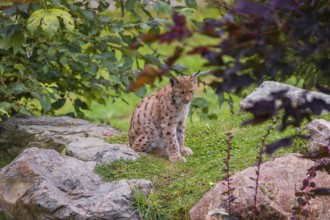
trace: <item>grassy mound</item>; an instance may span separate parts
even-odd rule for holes
[[[216,120],[200,120],[193,122],[187,120],[186,139],[186,145],[192,148],[194,152],[193,156],[188,156],[186,163],[170,163],[167,158],[155,155],[147,154],[135,161],[118,161],[109,165],[97,166],[96,171],[108,181],[115,180],[141,178],[150,180],[154,182],[156,187],[148,198],[136,191],[135,200],[136,211],[145,219],[189,219],[189,211],[207,191],[209,191],[215,183],[221,180],[225,174],[223,170],[225,166],[222,159],[226,157],[226,133],[231,132],[233,136],[232,143],[232,152],[233,156],[230,162],[231,168],[231,173],[244,169],[255,164],[262,137],[265,133],[270,123],[256,126],[241,127],[242,121],[248,117],[246,114],[241,113],[233,115],[227,114],[223,118]],[[296,132],[293,128],[281,134],[273,130],[268,138],[267,143]],[[305,144],[301,141],[296,141],[293,147],[278,152],[272,157],[292,151],[296,152],[302,150]],[[107,139],[109,143],[128,143],[127,134]],[[265,155],[265,160],[270,158]]]

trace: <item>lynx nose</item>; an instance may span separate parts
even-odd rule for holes
[[[187,104],[192,100],[192,96],[186,96],[183,98],[183,102],[186,104]]]

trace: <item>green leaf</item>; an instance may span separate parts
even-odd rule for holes
[[[81,47],[78,45],[74,43],[70,43],[72,42],[64,44],[62,45],[72,53],[81,53]]]
[[[93,75],[89,73],[85,73],[81,74],[81,80],[83,81],[87,81],[87,82],[91,80],[93,78],[94,78],[95,75]]]
[[[207,119],[207,114],[203,113],[202,111],[198,111],[198,114],[200,118],[204,120]]]
[[[24,34],[21,32],[15,32],[11,37],[7,38],[0,39],[0,49],[9,50],[7,49],[13,48],[15,55],[18,52],[22,45],[25,40]]]
[[[3,35],[7,37],[11,37],[15,32],[21,32],[23,28],[23,25],[21,24],[14,24],[6,26],[0,30],[0,35]]]
[[[189,70],[189,67],[186,66],[181,64],[175,64],[173,65],[172,65],[171,69],[172,69],[177,72],[181,73],[185,71]]]
[[[160,61],[159,60],[156,56],[150,54],[146,54],[148,55],[145,55],[145,59],[147,62],[148,63],[153,64],[158,66],[160,65]]]
[[[10,94],[13,95],[18,95],[25,92],[28,92],[29,90],[25,85],[19,82],[17,82],[17,84],[16,82],[10,90]]]
[[[157,13],[161,13],[170,14],[172,10],[171,6],[165,2],[160,1],[156,1],[156,2],[157,3],[153,4],[153,8],[155,9]]]
[[[225,101],[224,94],[225,93],[217,93],[218,101],[220,108],[222,106]]]
[[[0,115],[5,115],[9,116],[9,112],[12,107],[12,104],[7,102],[0,102]]]
[[[69,66],[74,70],[80,72],[84,71],[84,66],[83,68],[82,63],[78,62],[69,61]]]
[[[32,116],[31,115],[33,114],[23,106],[19,106],[19,113],[26,115]]]
[[[22,45],[25,40],[24,34],[21,32],[17,32],[11,37],[12,47],[15,54],[18,52]]]
[[[80,10],[84,17],[88,20],[93,20],[94,19],[94,15],[92,11],[87,10],[83,9]]]
[[[185,0],[185,2],[187,7],[197,9],[197,5],[196,0]]]
[[[87,103],[79,99],[76,99],[74,102],[74,104],[75,106],[80,108],[83,109],[88,109],[88,105],[86,104]]]
[[[44,65],[42,69],[43,71],[43,73],[47,73],[49,70],[49,68],[47,64],[45,65]]]
[[[60,99],[53,103],[52,104],[52,108],[56,110],[57,110],[64,106],[64,105],[66,101],[66,99],[64,98],[62,99]]]
[[[126,4],[126,10],[134,12],[132,11],[135,11],[135,5],[137,1],[138,0],[127,0],[125,6]]]
[[[31,95],[38,100],[44,111],[45,112],[49,111],[51,108],[51,100],[49,96],[48,95],[44,95],[37,92],[31,92]]]
[[[121,44],[122,42],[120,38],[116,36],[110,35],[111,36],[102,37],[101,40],[104,41],[111,42],[109,43]]]
[[[60,25],[60,20],[63,22],[64,26],[68,31],[72,31],[74,28],[74,21],[71,15],[67,12],[61,9],[52,8],[52,9],[45,10],[47,9],[41,9],[37,11],[36,11],[31,15],[27,21],[27,28],[32,34],[36,33],[39,28],[42,30],[44,35],[48,37],[52,37],[53,36],[59,31]]]
[[[41,105],[45,112],[48,112],[51,108],[51,100],[49,96],[47,95],[43,95],[42,95],[40,100],[39,98],[39,101]]]
[[[111,72],[112,71],[116,69],[117,67],[114,62],[109,61],[105,60],[103,62],[102,60],[101,66]]]
[[[61,62],[62,66],[66,66],[68,63],[68,59],[64,56],[63,55],[60,59],[60,64]]]
[[[19,6],[15,5],[14,6],[6,8],[5,6],[5,9],[3,11],[6,16],[9,17],[13,15],[17,12],[18,8],[18,7]]]
[[[119,76],[112,74],[114,75],[110,75],[110,78],[112,82],[119,83],[121,82],[121,80]]]
[[[208,115],[207,118],[211,120],[215,120],[219,117],[214,113],[212,113]]]
[[[57,17],[53,16],[46,16],[48,17],[43,19],[40,26],[41,27],[47,37],[51,37],[56,34],[60,26],[60,23]],[[46,21],[47,18],[47,22]]]
[[[135,39],[131,36],[127,35],[121,35],[122,40],[128,45],[130,45],[134,40]]]
[[[129,56],[125,54],[122,56],[121,62],[123,63],[123,68],[126,70],[130,70],[132,67],[134,61],[131,56]]]
[[[98,70],[98,66],[94,63],[90,63],[88,69],[88,71],[90,74],[95,76],[97,74]]]
[[[142,87],[135,92],[135,95],[139,97],[140,98],[142,98],[146,95],[147,91],[146,86],[144,86]]]
[[[207,107],[208,103],[206,99],[199,97],[194,99],[193,99],[191,104],[196,107],[202,108]]]
[[[202,108],[202,112],[206,114],[207,114],[209,110],[208,106],[206,106]]]
[[[19,63],[15,63],[13,67],[14,67],[15,70],[23,70],[24,69],[24,65]]]
[[[93,82],[91,82],[90,85],[91,88],[96,90],[103,91],[103,88],[101,87],[97,84]]]

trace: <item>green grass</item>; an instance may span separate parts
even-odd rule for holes
[[[0,220],[7,220],[7,219],[4,213],[2,212],[0,212]]]
[[[208,190],[225,176],[222,170],[224,167],[222,160],[226,155],[225,151],[226,147],[226,134],[229,130],[233,135],[232,144],[232,149],[231,172],[233,173],[246,168],[255,164],[257,154],[261,141],[262,136],[270,124],[266,123],[262,125],[254,126],[241,127],[242,120],[246,119],[249,115],[241,113],[233,115],[225,114],[219,120],[199,120],[187,121],[186,140],[186,145],[192,148],[194,155],[187,157],[187,163],[170,163],[166,157],[148,154],[134,161],[118,161],[113,164],[98,166],[95,171],[109,181],[123,179],[136,179],[141,178],[151,180],[156,186],[149,197],[144,199],[142,195],[137,195],[136,208],[139,213],[146,219],[189,219],[189,211]],[[292,148],[279,150],[273,157],[289,152],[301,150],[306,143],[297,140]],[[269,135],[268,143],[282,137],[295,133],[294,129],[290,129],[282,133],[274,131]],[[127,143],[127,135],[124,134],[119,137],[111,137],[106,140],[114,144],[118,141],[122,143]],[[265,157],[265,159],[270,159],[270,157]]]
[[[14,158],[10,157],[11,156],[5,155],[2,151],[2,154],[0,156],[0,168],[2,168],[11,162]],[[0,218],[1,220],[1,216]]]

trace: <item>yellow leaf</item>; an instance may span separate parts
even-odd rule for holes
[[[50,37],[54,36],[58,31],[60,29],[61,19],[63,22],[64,28],[68,30],[68,31],[72,31],[74,28],[74,21],[71,15],[67,12],[61,9],[58,9],[54,8],[52,9],[41,9],[36,11],[31,15],[27,21],[27,29],[33,34],[37,32],[39,30],[41,30],[45,36]]]

